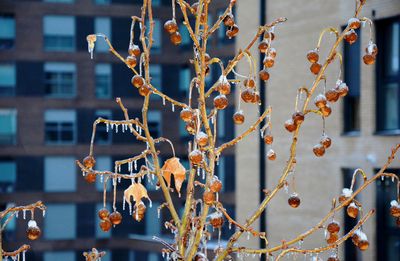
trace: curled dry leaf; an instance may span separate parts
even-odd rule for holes
[[[124,198],[127,203],[131,206],[131,197],[132,199],[132,196],[136,206],[142,202],[142,198],[147,198],[151,203],[151,200],[148,195],[146,188],[140,183],[134,183],[128,187],[124,192]]]
[[[177,190],[179,194],[183,183],[186,178],[186,170],[184,166],[180,163],[180,159],[176,157],[174,157],[165,161],[165,162],[162,168],[162,174],[168,185],[168,187],[170,187],[171,181],[171,174],[175,175],[174,176],[176,190]]]

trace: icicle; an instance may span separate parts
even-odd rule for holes
[[[135,125],[135,128],[138,133],[139,130],[139,126],[137,125]]]
[[[166,102],[166,101],[164,96],[162,97],[163,103],[164,107]]]
[[[117,182],[116,178],[113,178],[113,182],[112,180],[113,186],[116,186]]]
[[[111,125],[111,130],[115,129],[114,128],[114,123],[109,124]]]
[[[124,134],[125,130],[125,126],[127,125],[123,124],[122,125],[122,131]]]
[[[200,176],[200,168],[197,168],[197,176]]]
[[[103,175],[100,175],[100,181],[102,184],[104,180]]]
[[[15,212],[15,216],[18,220],[19,211],[17,211]]]
[[[221,244],[220,240],[221,242],[221,228],[218,228],[218,243],[217,244],[219,248],[220,246],[220,242]]]
[[[134,164],[134,169],[137,170],[137,161],[135,159]]]
[[[109,130],[109,123],[107,121],[106,126],[106,131],[108,134]]]
[[[286,182],[284,185],[284,190],[287,195],[289,192],[288,188],[288,184]]]
[[[391,179],[392,181],[393,183],[395,179],[394,180],[394,176],[393,175]]]
[[[162,257],[165,258],[165,252],[162,252]]]
[[[247,232],[247,240],[250,240],[250,232]]]
[[[132,215],[132,204],[131,203],[127,204],[129,205],[129,214]],[[137,210],[136,212],[138,212]],[[137,213],[136,214],[137,216]],[[138,220],[138,217],[137,218]]]
[[[139,134],[142,135],[142,129],[143,128],[139,127]]]
[[[381,176],[381,181],[384,181],[385,180],[385,176]]]
[[[44,218],[46,214],[46,210],[44,208],[42,211],[42,215]]]
[[[82,172],[82,175],[83,177],[87,175],[86,174],[83,170]]]
[[[121,170],[121,165],[118,165],[118,171],[120,174]]]
[[[152,202],[150,198],[148,199],[149,201],[149,207],[152,208]]]
[[[217,191],[216,196],[216,200],[218,203],[219,199],[219,193]]]
[[[26,253],[26,251],[23,251],[22,254],[22,261],[25,261]]]
[[[116,133],[118,133],[118,129],[119,125],[117,124],[116,123],[116,128],[115,129]]]
[[[26,217],[26,210],[24,208],[23,213],[23,218],[25,221]]]
[[[202,179],[205,179],[206,176],[205,171],[206,170],[202,169]]]
[[[140,176],[138,179],[138,183],[141,183],[142,180]]]
[[[159,208],[158,207],[157,212],[158,219],[160,219],[161,213],[161,209]]]
[[[124,195],[123,198],[123,210],[125,210],[126,200]]]
[[[211,117],[211,123],[214,124],[214,117]]]
[[[131,174],[132,172],[132,162],[130,162],[132,161],[128,162],[128,170]]]
[[[229,222],[229,223],[228,227],[230,231],[232,228],[232,222]]]
[[[175,112],[175,106],[176,105],[172,104],[172,112]]]
[[[133,132],[133,128],[132,124],[129,124],[129,128],[131,133]]]

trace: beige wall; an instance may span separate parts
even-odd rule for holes
[[[400,140],[398,136],[385,137],[373,135],[375,128],[375,67],[361,64],[361,137],[345,137],[341,135],[343,129],[342,102],[332,105],[333,112],[326,122],[327,134],[333,139],[333,145],[322,158],[315,158],[311,148],[319,142],[322,130],[321,118],[310,114],[301,128],[297,155],[296,186],[302,202],[298,209],[291,208],[287,203],[288,196],[282,189],[271,203],[267,212],[267,230],[271,247],[283,239],[288,240],[317,223],[329,211],[332,198],[338,195],[342,188],[342,175],[341,168],[363,168],[370,178],[373,173],[373,169],[382,166],[386,160],[392,146]],[[309,64],[305,57],[308,50],[315,48],[319,33],[323,28],[331,26],[340,28],[353,15],[354,1],[344,0],[337,1],[315,0],[268,0],[267,5],[267,21],[282,16],[289,18],[286,23],[276,28],[276,40],[273,44],[278,53],[274,68],[270,69],[271,77],[267,89],[267,104],[274,108],[272,117],[274,140],[273,148],[277,153],[277,160],[273,162],[268,160],[266,174],[268,188],[273,188],[280,176],[288,156],[291,134],[284,130],[283,123],[294,111],[294,105],[297,87],[305,85],[309,88],[314,78],[309,71]],[[242,222],[258,201],[258,191],[254,189],[258,184],[258,138],[258,132],[237,147],[237,215]],[[258,1],[238,1],[238,19],[242,34],[238,39],[237,49],[243,47],[256,30],[259,14]],[[361,16],[372,17],[372,9],[376,14],[375,19],[394,16],[400,14],[400,3],[396,0],[370,0],[363,10]],[[375,260],[375,218],[371,218],[365,228],[371,242],[371,248],[363,254],[363,260]],[[375,185],[373,185],[361,195],[361,199],[366,210],[375,207]],[[324,243],[322,230],[304,242],[305,247],[317,247]],[[338,72],[338,63],[334,62],[327,70],[328,88],[334,85]],[[326,57],[327,48],[332,42],[332,38],[327,34],[321,49],[322,58]],[[256,106],[245,107],[250,123],[258,113]],[[363,29],[362,51],[368,42],[368,27]],[[239,69],[244,73],[246,65],[242,64]],[[341,221],[343,214],[338,212],[337,219]],[[367,161],[367,156],[376,159],[374,162]],[[240,134],[244,127],[238,127],[236,132]],[[396,161],[393,167],[400,167],[400,162]],[[259,57],[255,47],[252,53]],[[266,156],[260,156],[264,161]]]

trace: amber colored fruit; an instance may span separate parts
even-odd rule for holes
[[[195,134],[197,129],[196,126],[195,121],[191,121],[187,123],[185,127],[185,128],[188,132],[189,134],[193,135]]]
[[[133,219],[139,222],[143,219],[146,211],[146,206],[143,204],[138,204],[138,205],[134,207],[134,210],[132,215]]]
[[[92,172],[88,172],[85,176],[84,179],[85,177],[86,182],[90,183],[94,183],[96,180],[96,174]]]
[[[327,100],[325,96],[326,95],[320,94],[316,96],[314,100],[314,105],[315,103],[316,107],[321,108],[325,107],[327,103]]]
[[[367,240],[360,240],[358,243],[358,248],[363,251],[367,250],[369,247],[369,241]]]
[[[228,100],[224,94],[221,94],[217,96],[214,99],[214,104],[215,108],[220,109],[218,110],[222,110],[225,109],[228,105]]]
[[[276,154],[274,150],[270,149],[267,153],[267,158],[272,161],[276,159]]]
[[[332,244],[336,242],[337,241],[339,237],[337,233],[331,233],[327,235],[326,241],[328,244]]]
[[[340,261],[338,257],[336,256],[331,256],[326,260],[329,261]]]
[[[292,116],[293,121],[295,125],[297,125],[301,124],[304,120],[305,117],[303,113],[301,112],[295,112]]]
[[[217,89],[220,93],[221,94],[227,95],[230,94],[231,90],[231,86],[229,82],[227,80],[225,81],[220,81],[217,87]]]
[[[340,204],[341,203],[342,203],[347,200],[347,197],[343,194],[341,194],[338,199]]]
[[[184,122],[188,122],[191,121],[194,115],[193,111],[189,108],[184,108],[180,113],[180,117]]]
[[[266,71],[268,70],[263,69],[259,71],[259,76],[261,80],[265,81],[269,80],[270,76],[270,74]]]
[[[85,157],[83,160],[83,165],[86,167],[84,168],[88,168],[90,169],[94,167],[96,162],[94,158],[95,157],[88,155],[90,156]]]
[[[243,83],[244,83],[245,86],[250,88],[254,88],[256,84],[254,80],[255,79],[248,78],[246,79],[245,79]]]
[[[113,225],[117,225],[121,223],[122,221],[122,215],[117,211],[112,212],[109,216],[109,219]]]
[[[273,143],[273,136],[271,135],[265,135],[264,138],[264,143],[270,145]]]
[[[317,50],[315,48],[314,50],[310,50],[307,54],[307,58],[309,62],[313,63],[317,63],[319,60],[319,55]]]
[[[290,132],[292,132],[296,130],[297,128],[297,127],[292,119],[288,119],[290,120],[285,121],[284,125],[287,131],[288,130]]]
[[[239,27],[235,24],[231,27],[230,28],[230,29],[226,31],[226,36],[230,39],[234,37],[238,34],[239,30]]]
[[[211,191],[207,191],[205,192],[204,192],[203,196],[203,200],[205,204],[209,205],[213,204],[213,203],[215,200],[215,194]]]
[[[132,85],[133,85],[137,88],[139,88],[144,85],[145,81],[142,76],[138,75],[134,75],[131,80]]]
[[[234,26],[235,23],[233,14],[231,13],[229,13],[224,17],[223,22],[225,26],[230,27]]]
[[[348,21],[348,24],[349,28],[353,29],[357,29],[360,28],[361,24],[360,20],[358,18],[352,17],[354,18],[350,18]]]
[[[246,88],[243,92],[242,90],[241,96],[242,100],[247,103],[251,103],[253,101],[254,91],[252,89],[248,88]]]
[[[196,141],[199,146],[203,147],[207,145],[208,143],[208,135],[205,133],[201,131],[196,135]]]
[[[258,103],[260,103],[260,97],[259,92],[253,92],[252,100],[251,102],[255,104]]]
[[[203,156],[201,152],[201,151],[196,149],[191,152],[190,152],[189,156],[189,160],[190,160],[192,164],[197,165],[198,165],[202,162],[203,158]]]
[[[316,63],[312,63],[310,67],[310,71],[314,74],[316,75],[320,72],[322,65],[317,62]]]
[[[343,97],[347,95],[349,91],[349,89],[347,85],[345,84],[347,83],[342,82],[336,89],[337,93],[338,91],[339,97]]]
[[[374,64],[376,59],[374,55],[369,54],[365,54],[363,57],[363,61],[366,65],[370,65]]]
[[[103,208],[99,210],[98,213],[99,218],[103,220],[108,218],[110,214],[108,210],[105,208]]]
[[[356,32],[355,33],[354,29],[351,29],[351,30],[347,32],[344,36],[344,40],[348,42],[350,44],[352,44],[356,42],[358,38],[358,36]]]
[[[139,94],[142,96],[146,96],[150,94],[151,90],[149,86],[146,84],[142,85],[138,90],[139,90]]]
[[[320,142],[324,147],[326,149],[330,147],[332,142],[331,137],[330,139],[327,135],[323,135]]]
[[[137,64],[137,60],[135,56],[130,56],[132,55],[128,56],[126,59],[126,62],[129,67],[135,67]]]
[[[218,180],[216,180],[212,182],[210,186],[210,190],[213,192],[215,192],[215,193],[220,191],[222,188],[222,182]]]
[[[275,48],[271,47],[268,51],[268,55],[272,57],[273,58],[275,58],[277,54],[277,52]]]
[[[235,112],[233,116],[233,120],[235,124],[239,125],[244,123],[245,119],[245,117],[242,111],[237,111],[239,112]]]
[[[400,207],[398,206],[391,206],[390,209],[390,213],[393,217],[398,218],[400,217]]]
[[[178,45],[182,42],[182,38],[179,32],[175,32],[170,35],[170,40],[174,45]]]
[[[213,227],[214,228],[220,228],[222,227],[224,223],[224,219],[222,215],[217,215],[219,216],[211,217],[210,219],[210,223]]]
[[[270,39],[270,37],[272,42],[275,38],[275,36],[274,32],[270,31],[264,35],[264,39]]]
[[[35,240],[39,238],[41,234],[41,229],[37,226],[35,221],[31,220],[28,224],[28,228],[27,227],[26,234],[28,239],[31,240]],[[32,225],[30,224],[31,222],[33,223]]]
[[[328,117],[331,113],[332,111],[331,107],[327,104],[325,107],[321,108],[320,109],[321,112],[324,117]]]
[[[334,221],[333,221],[329,223],[327,227],[327,231],[330,233],[338,233],[340,230],[340,226],[338,222]]]
[[[264,40],[260,42],[258,46],[259,51],[262,53],[266,53],[268,49],[269,45],[267,41],[265,40]]]
[[[359,246],[358,245],[360,241],[360,236],[356,233],[355,232],[352,236],[352,241],[355,246]]]
[[[136,56],[136,57],[140,56],[141,51],[140,50],[139,46],[134,44],[130,46],[128,50],[129,55],[132,56]]]
[[[296,208],[300,205],[301,202],[300,199],[297,194],[293,194],[289,197],[288,202],[288,203],[291,207]]]
[[[351,218],[356,218],[358,214],[359,210],[357,206],[354,203],[350,204],[347,208],[347,212],[348,216],[353,217]]]
[[[169,20],[164,23],[164,30],[169,33],[171,34],[177,32],[178,28],[178,26],[175,20]]]
[[[107,232],[111,229],[112,225],[111,221],[107,218],[108,219],[101,220],[99,224],[100,227],[102,231]]]
[[[274,58],[270,56],[266,56],[263,61],[263,63],[265,67],[270,68],[274,66],[274,62],[275,62]]]
[[[313,151],[316,156],[319,157],[323,156],[325,153],[325,147],[321,144],[320,143],[318,144],[313,147]]]
[[[335,89],[332,89],[328,90],[325,94],[326,99],[330,102],[336,102],[339,98],[340,97],[339,92]]]

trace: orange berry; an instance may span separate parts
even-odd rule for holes
[[[243,113],[243,111],[237,111],[239,112],[235,112],[233,116],[233,120],[235,124],[239,125],[244,123],[245,119],[245,117]]]
[[[262,69],[259,73],[259,76],[261,80],[266,81],[270,78],[270,75],[266,69]]]
[[[95,165],[96,161],[95,161],[94,157],[89,155],[90,156],[85,157],[83,160],[83,165],[86,167],[84,168],[92,169]]]
[[[295,193],[291,195],[288,200],[288,204],[293,208],[297,208],[300,204],[301,203],[300,199],[296,193]]]
[[[228,105],[228,100],[224,94],[221,94],[217,96],[214,99],[214,104],[215,108],[220,109],[218,110],[222,110],[225,109]]]
[[[139,75],[134,75],[131,80],[132,85],[133,85],[137,88],[139,88],[145,84],[145,81],[143,77]]]
[[[307,54],[307,58],[309,62],[313,63],[317,63],[319,59],[319,57],[318,50],[316,49],[312,50],[310,50]]]
[[[323,156],[325,153],[325,147],[321,144],[320,143],[318,144],[313,147],[313,151],[316,156],[319,157]]]
[[[178,28],[178,26],[175,20],[169,20],[164,23],[164,27],[165,31],[169,33],[170,34],[177,32]]]
[[[310,67],[310,71],[314,74],[317,75],[320,71],[322,67],[322,65],[317,62],[313,63],[312,63]]]
[[[121,223],[122,221],[122,215],[117,211],[112,212],[109,216],[109,219],[113,225],[117,225]]]

